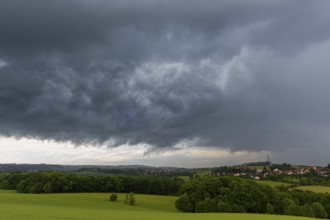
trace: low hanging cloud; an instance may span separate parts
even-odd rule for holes
[[[330,106],[327,97],[330,92],[329,82],[330,56],[329,1],[266,1],[262,0],[244,1],[150,1],[146,0],[136,1],[63,1],[45,1],[37,0],[27,1],[5,0],[0,2],[0,133],[4,136],[25,137],[83,144],[118,146],[124,144],[146,144],[151,151],[176,149],[181,146],[206,146],[252,151],[281,151],[285,149],[328,149],[330,124],[329,118]]]

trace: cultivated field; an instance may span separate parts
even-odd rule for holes
[[[223,219],[221,220],[311,220],[311,218],[294,217],[286,216],[263,215],[245,214],[222,214],[218,213],[210,214],[205,214],[181,213],[175,210],[174,203],[177,197],[142,195],[135,195],[137,202],[136,206],[129,206],[123,203],[124,194],[119,194],[119,201],[115,202],[108,201],[109,193],[87,193],[65,194],[19,194],[12,191],[0,191],[0,220],[33,220],[50,219],[63,220],[67,219],[74,220],[98,220],[109,219],[132,220],[198,220],[202,219],[215,220]]]
[[[324,186],[299,186],[301,187],[297,187],[294,189],[298,189],[306,191],[311,191],[319,193],[329,193],[330,195],[330,187]]]

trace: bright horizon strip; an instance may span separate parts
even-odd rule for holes
[[[90,146],[75,146],[69,143],[59,143],[52,141],[45,141],[23,138],[19,139],[4,137],[0,137],[0,163],[21,163],[38,164],[42,163],[51,164],[80,165],[134,165],[163,166],[188,167],[186,168],[201,167],[209,167],[240,164],[245,162],[258,161],[265,161],[265,156],[269,152],[247,152],[245,151],[231,152],[227,149],[223,149],[200,147],[193,147],[170,151],[149,153],[145,156],[146,147],[142,145],[131,146],[125,145],[113,148],[108,148],[105,146],[98,147]]]

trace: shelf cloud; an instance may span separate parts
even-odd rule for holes
[[[34,0],[28,1],[2,0],[0,7],[0,135],[19,138],[23,137],[83,144],[116,146],[144,144],[149,147],[148,152],[172,150],[183,147],[212,147],[225,148],[234,151],[267,151],[280,152],[286,149],[329,151],[330,135],[330,104],[328,100],[330,76],[330,42],[329,15],[330,1],[284,0],[275,1],[253,0],[156,1],[144,0],[135,1],[123,0],[102,1],[60,0],[54,1]]]

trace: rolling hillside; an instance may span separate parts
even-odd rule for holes
[[[137,204],[134,206],[130,206],[123,203],[124,194],[118,194],[118,202],[112,202],[108,201],[109,193],[88,193],[66,194],[19,194],[13,191],[0,191],[0,220],[14,220],[21,219],[28,220],[45,219],[78,220],[91,220],[96,219],[101,220],[105,219],[136,220],[197,220],[201,219],[216,220],[220,219],[227,220],[307,220],[312,218],[306,218],[286,216],[247,214],[233,214],[211,213],[205,214],[183,213],[178,212],[174,206],[174,201],[178,198],[167,196],[136,195]]]

